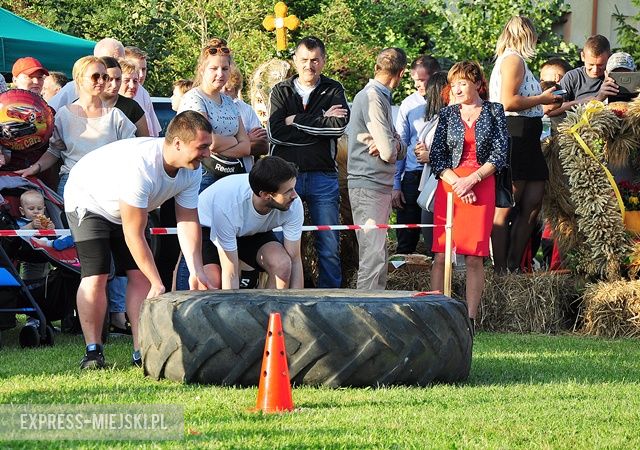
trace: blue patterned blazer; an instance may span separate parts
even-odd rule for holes
[[[476,150],[477,160],[480,165],[490,161],[496,168],[496,172],[508,166],[509,135],[507,129],[503,106],[499,103],[484,101],[482,105],[482,109],[475,126]],[[439,119],[430,153],[430,162],[433,173],[437,177],[446,169],[455,169],[460,163],[462,153],[465,133],[459,105],[451,105],[441,109],[439,113]]]

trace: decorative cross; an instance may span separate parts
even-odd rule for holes
[[[284,2],[280,1],[274,6],[275,17],[271,15],[266,16],[262,23],[264,28],[268,31],[276,30],[277,48],[278,51],[286,50],[287,46],[287,39],[286,30],[294,30],[300,25],[300,20],[294,15],[287,16],[288,8]]]

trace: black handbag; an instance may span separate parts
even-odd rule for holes
[[[507,152],[507,165],[495,174],[495,206],[501,208],[510,208],[514,206],[512,179],[510,166],[511,144],[511,139],[509,139],[509,148]]]
[[[206,158],[202,161],[202,165],[213,175],[216,180],[229,175],[246,173],[245,167],[242,160],[238,158],[232,158],[217,154],[211,154],[210,158]]]

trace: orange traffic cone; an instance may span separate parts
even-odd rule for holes
[[[281,323],[281,318],[279,313],[271,313],[270,315],[260,378],[256,409],[268,413],[290,411],[294,409],[289,373],[286,355],[284,336]]]

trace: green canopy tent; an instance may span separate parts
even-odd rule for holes
[[[15,61],[20,57],[31,56],[37,58],[49,71],[60,71],[70,76],[74,62],[82,56],[93,54],[95,42],[71,36],[48,29],[28,21],[0,7],[0,72],[10,72]]]

